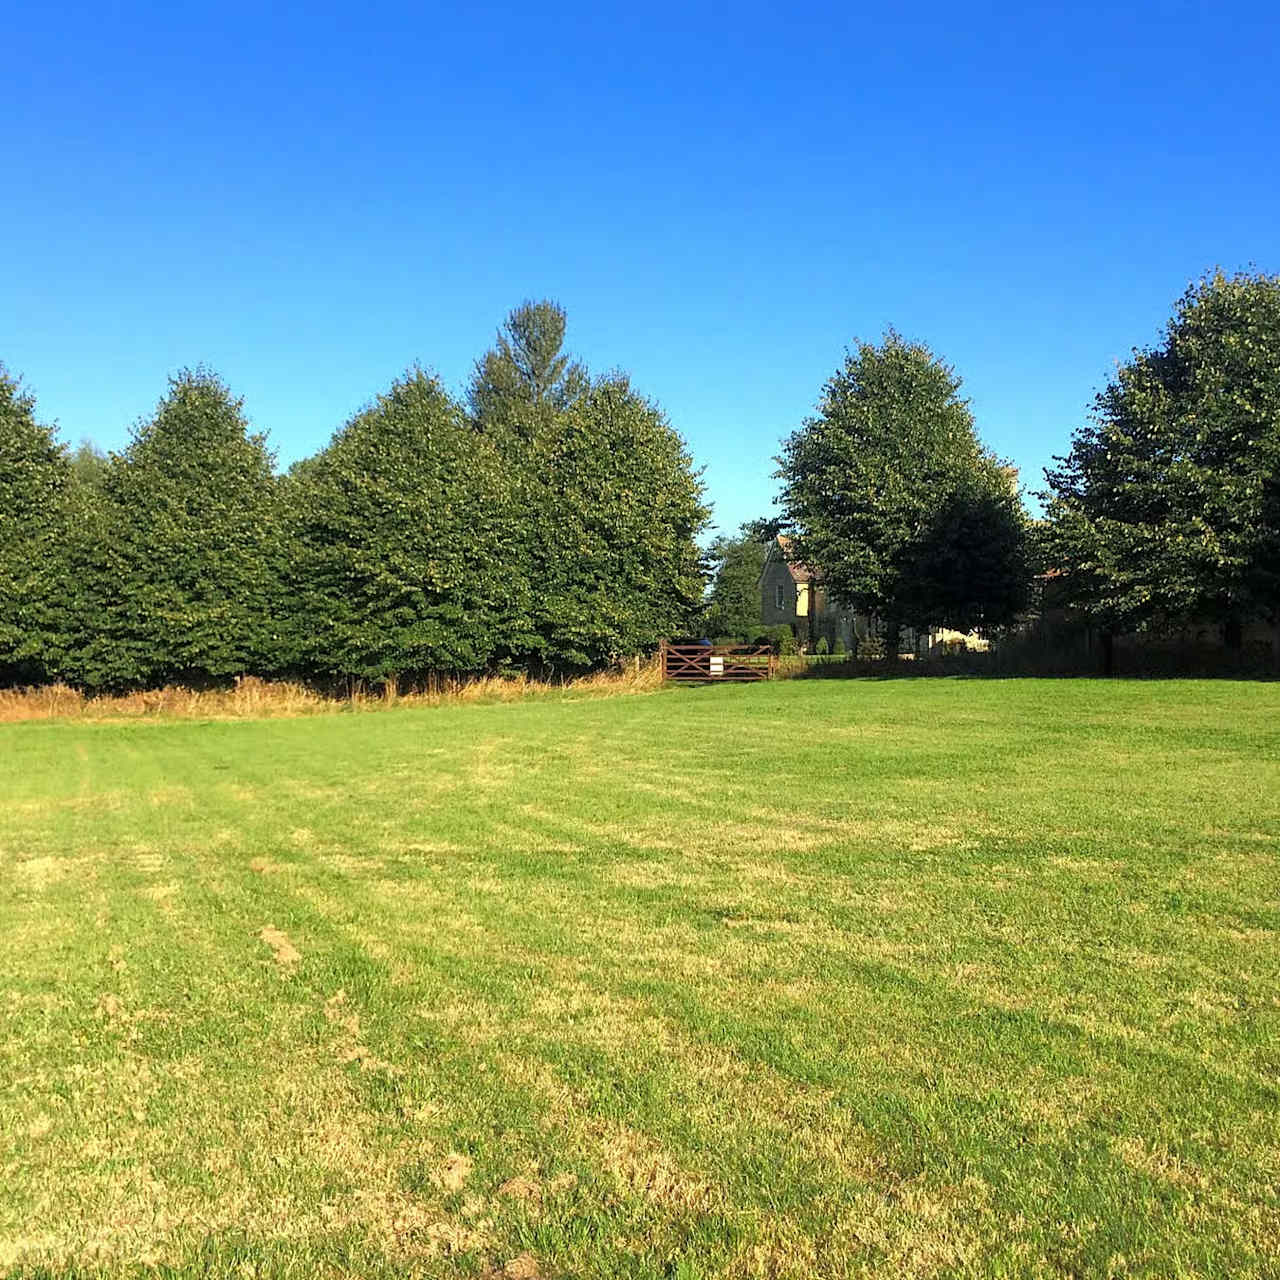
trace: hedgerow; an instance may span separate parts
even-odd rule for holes
[[[524,337],[486,355],[467,401],[451,395],[437,378],[415,367],[342,426],[322,452],[278,476],[265,435],[251,430],[241,400],[203,368],[174,376],[154,415],[135,429],[129,445],[84,479],[14,379],[0,374],[0,682],[61,681],[86,689],[119,691],[177,683],[208,686],[243,676],[380,681],[522,669],[541,673],[591,670],[697,625],[704,580],[696,538],[707,521],[701,482],[682,441],[661,411],[618,374],[596,379],[558,355],[564,313],[529,303],[507,322],[523,318]],[[530,349],[551,365],[528,364]]]

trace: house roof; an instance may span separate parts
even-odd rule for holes
[[[794,541],[789,535],[778,534],[775,541],[784,561],[787,565],[795,582],[813,582],[817,576],[811,568],[793,559],[794,553]]]

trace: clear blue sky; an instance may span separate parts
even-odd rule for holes
[[[179,366],[207,362],[229,381],[286,462],[320,448],[347,416],[417,359],[459,389],[508,308],[527,296],[558,298],[570,313],[570,346],[596,370],[623,366],[668,412],[703,466],[720,525],[728,527],[769,507],[777,442],[806,415],[849,341],[895,327],[928,343],[961,372],[985,441],[1018,464],[1033,488],[1118,359],[1154,338],[1186,284],[1212,264],[1280,270],[1280,10],[1274,3],[1096,5],[593,5],[251,4],[18,4],[2,0],[0,359],[24,378],[66,437],[118,447]]]

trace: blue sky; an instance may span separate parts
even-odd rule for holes
[[[16,5],[3,1],[0,142],[6,177],[0,208],[0,360],[23,377],[66,437],[117,447],[163,392],[168,372],[203,361],[226,377],[286,462],[321,448],[334,428],[416,359],[459,389],[505,313],[525,297],[554,296],[569,310],[571,348],[597,370],[621,366],[666,409],[705,471],[718,522],[728,528],[769,508],[778,440],[804,418],[853,337],[876,337],[890,324],[942,354],[962,375],[983,437],[1035,486],[1117,361],[1154,338],[1186,284],[1213,264],[1280,271],[1280,7],[1270,4],[796,6],[744,4],[493,6],[363,5]]]

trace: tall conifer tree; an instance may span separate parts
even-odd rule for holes
[[[510,312],[498,334],[495,346],[477,361],[468,396],[474,419],[485,428],[500,422],[511,428],[532,431],[536,422],[545,422],[548,415],[567,409],[588,389],[589,379],[585,368],[563,351],[567,320],[565,310],[552,300],[526,301]]]

